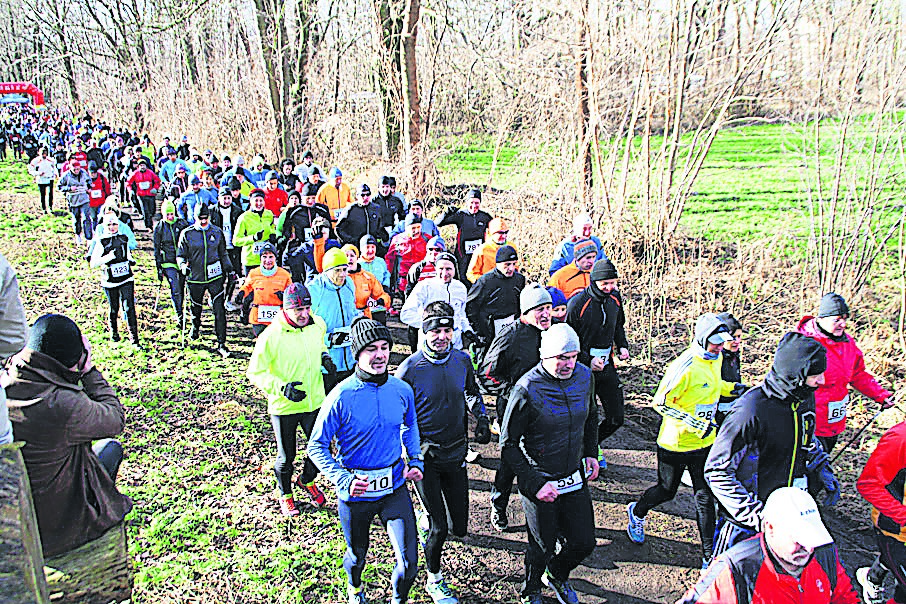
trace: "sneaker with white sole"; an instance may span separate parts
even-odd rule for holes
[[[568,580],[558,581],[547,569],[541,577],[542,583],[554,590],[557,600],[562,604],[578,604],[579,600],[575,591],[571,586]]]
[[[627,533],[630,539],[635,543],[639,544],[644,543],[645,537],[644,527],[645,523],[645,518],[640,518],[635,515],[634,512],[637,502],[627,505],[628,522],[627,529]]]
[[[232,300],[229,300],[225,302],[224,306],[226,311],[230,312],[234,312],[239,311],[241,307],[233,302]]]
[[[452,590],[447,584],[443,578],[439,581],[435,582],[427,582],[425,588],[426,592],[435,604],[458,604],[458,600]]]
[[[861,589],[862,597],[866,604],[883,604],[885,601],[885,591],[883,585],[879,585],[873,582],[869,577],[870,567],[864,567],[857,569],[855,575],[856,579]]]
[[[364,586],[360,586],[358,589],[354,588],[350,585],[347,585],[348,599],[348,604],[369,604],[365,596]]]

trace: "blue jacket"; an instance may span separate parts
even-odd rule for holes
[[[371,273],[381,284],[385,288],[390,288],[390,275],[385,260],[379,256],[375,256],[373,260],[367,263],[363,258],[359,257],[359,264],[362,269]]]
[[[431,219],[423,218],[421,222],[421,233],[429,238],[441,235],[436,225]],[[390,234],[391,239],[396,235],[405,232],[405,221],[401,220],[395,225]]]
[[[327,396],[316,419],[308,446],[308,456],[335,485],[338,498],[347,502],[373,501],[373,498],[352,497],[348,491],[354,476],[351,470],[372,470],[393,466],[393,491],[404,484],[404,462],[400,456],[404,447],[411,467],[424,468],[421,458],[419,434],[412,388],[400,379],[390,376],[384,385],[361,381],[356,375],[352,375],[336,386]],[[335,437],[337,442],[337,456],[331,455],[330,446]]]
[[[308,288],[312,299],[312,312],[320,317],[325,321],[327,329],[326,343],[331,357],[337,367],[338,371],[348,371],[353,369],[355,364],[351,348],[351,343],[348,333],[353,320],[363,313],[356,308],[354,286],[352,279],[348,278],[342,287],[338,287],[330,281],[327,274],[323,273],[310,283]],[[330,346],[331,334],[344,327],[347,334],[345,343],[339,346]]]
[[[181,195],[176,204],[177,215],[187,221],[190,225],[194,225],[195,207],[201,202],[206,202],[209,206],[216,203],[216,198],[212,197],[207,190],[203,189],[196,193],[190,189]]]
[[[551,275],[558,270],[574,261],[574,249],[576,242],[572,241],[571,238],[565,238],[558,246],[555,251],[554,258],[550,266],[549,271]],[[592,236],[588,239],[595,243],[597,250],[596,261],[608,258],[603,251],[601,240],[596,236]]]
[[[159,176],[163,183],[170,183],[175,175],[175,171],[178,165],[184,166],[188,175],[192,173],[187,163],[180,159],[172,160],[168,160],[161,166]]]
[[[225,172],[221,176],[221,186],[228,185],[230,180],[237,172],[237,167],[233,167]],[[249,182],[254,186],[252,178],[252,173],[248,170],[245,167],[240,168],[246,179]]]

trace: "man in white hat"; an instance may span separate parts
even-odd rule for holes
[[[677,604],[704,604],[708,603],[735,604],[742,602],[780,602],[793,601],[836,604],[856,604],[860,601],[841,563],[839,554],[831,536],[823,524],[814,500],[808,492],[797,487],[781,487],[770,494],[762,512],[762,532],[737,544],[715,559],[700,580]]]

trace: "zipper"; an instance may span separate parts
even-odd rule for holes
[[[798,402],[792,405],[794,425],[793,424],[794,432],[794,445],[793,454],[790,463],[790,467],[787,484],[786,486],[792,486],[793,482],[793,474],[799,447],[799,416],[798,412],[799,404]]]
[[[345,314],[343,308],[342,299],[340,293],[340,288],[336,288],[336,292],[338,300],[338,305],[340,310],[341,316],[341,320],[344,327],[345,325]],[[344,364],[346,361],[346,347],[343,348],[344,360]],[[351,333],[346,337],[351,337]]]

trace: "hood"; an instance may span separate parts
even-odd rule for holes
[[[60,362],[46,354],[25,348],[11,359],[9,371],[0,384],[8,389],[8,406],[13,407],[23,407],[38,403],[52,390],[56,388],[62,388],[74,391],[81,391],[80,379],[81,375],[66,368]]]
[[[807,387],[805,383],[805,378],[810,375],[816,375],[825,371],[827,364],[825,348],[814,339],[797,332],[788,332],[780,341],[776,350],[772,367],[765,379],[764,386],[765,391],[770,395],[777,398],[792,398],[801,401],[813,394],[815,389]]]
[[[817,340],[827,347],[832,345],[833,342],[847,342],[851,337],[844,331],[843,335],[839,338],[822,330],[818,325],[816,317],[810,316],[804,316],[797,326],[797,331],[804,335]]]
[[[697,318],[693,339],[693,343],[695,351],[700,354],[707,351],[707,339],[718,332],[729,334],[729,328],[717,314],[713,313],[706,313]]]

